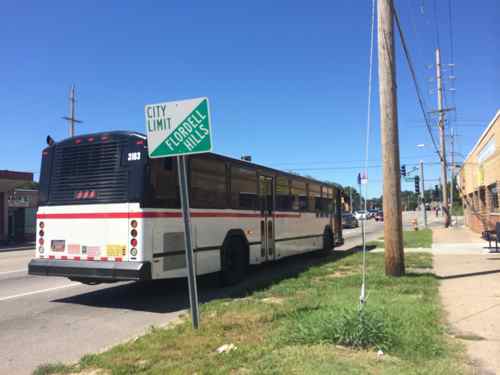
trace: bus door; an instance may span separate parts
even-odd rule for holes
[[[274,214],[274,184],[273,177],[265,176],[260,175],[259,178],[259,202],[261,214],[260,228],[261,236],[261,256],[265,261],[274,260],[275,258],[275,245]]]

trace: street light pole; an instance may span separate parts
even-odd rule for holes
[[[424,165],[422,160],[420,160],[420,206],[422,214],[422,220],[424,224],[424,227],[427,228],[427,218],[425,202],[425,197],[424,186],[425,188],[424,179]]]

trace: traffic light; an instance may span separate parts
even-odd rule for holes
[[[406,165],[402,165],[401,168],[401,175],[404,177],[406,177]]]
[[[415,176],[414,179],[415,189],[415,193],[419,194],[420,193],[419,176]]]

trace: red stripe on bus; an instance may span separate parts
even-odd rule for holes
[[[100,260],[105,261],[109,260],[108,259],[108,257],[100,257]]]
[[[67,256],[61,256],[61,258],[59,259],[63,260],[67,260]]]
[[[37,219],[95,219],[102,218],[106,219],[111,218],[128,218],[130,214],[126,213],[56,213],[52,214],[36,214]]]
[[[286,214],[282,213],[284,214],[273,214],[274,217],[279,218],[300,218],[301,216],[301,214]]]
[[[87,256],[87,260],[94,260],[94,257],[89,256],[88,258]]]
[[[179,218],[182,216],[180,212],[153,212],[139,212],[121,213],[117,212],[103,213],[61,213],[37,214],[37,219],[116,219],[120,218],[124,219],[135,218]],[[262,216],[257,213],[240,213],[218,212],[192,212],[190,216],[197,218],[221,218],[225,217],[230,218],[259,218]],[[288,217],[291,218],[297,218],[301,217],[301,214],[276,214],[273,216],[280,218]]]
[[[49,255],[49,259],[55,259],[55,256],[51,255]]]
[[[120,257],[115,257],[115,259],[114,260],[118,262],[121,262],[122,260],[122,258]]]
[[[73,259],[76,260],[80,260],[81,259],[80,256],[74,256]]]

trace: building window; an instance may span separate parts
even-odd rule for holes
[[[479,209],[481,210],[485,210],[486,208],[486,192],[484,187],[480,187],[482,188],[479,188]]]
[[[496,183],[488,186],[489,197],[489,201],[490,207],[492,211],[498,211],[499,207],[499,203],[497,189],[497,185]]]
[[[193,208],[214,208],[223,209],[227,208],[226,173],[226,167],[224,162],[216,159],[210,158],[206,156],[192,156],[190,159],[190,202]]]

